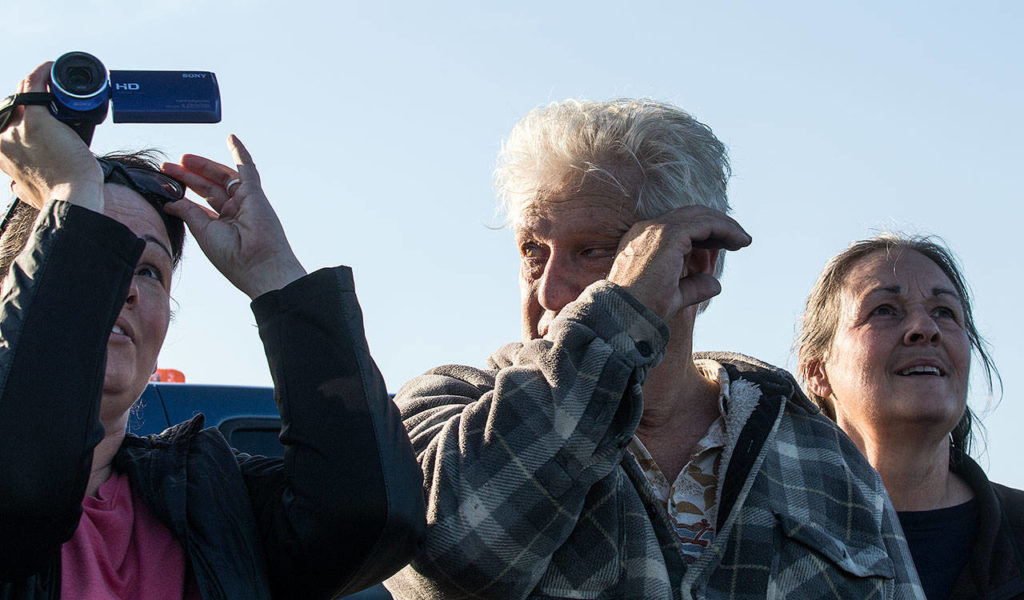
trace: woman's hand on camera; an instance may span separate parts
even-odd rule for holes
[[[18,198],[38,209],[51,199],[65,200],[101,212],[103,208],[103,176],[100,167],[82,140],[71,128],[54,118],[45,106],[16,106],[6,128],[0,134],[0,168],[13,180],[13,190]],[[18,93],[47,91],[51,61],[38,67],[18,84]]]
[[[165,205],[165,212],[182,218],[200,247],[217,269],[239,289],[253,299],[266,292],[281,288],[306,274],[291,248],[278,218],[261,187],[259,175],[250,155],[236,136],[230,135],[227,141],[238,170],[196,155],[183,155],[180,164],[165,163],[161,170],[186,184],[191,190],[205,199],[212,209],[208,209],[186,199]]]

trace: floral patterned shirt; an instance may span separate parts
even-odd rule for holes
[[[670,484],[638,437],[634,435],[628,449],[636,459],[661,506],[666,509],[671,524],[684,553],[691,559],[696,559],[714,539],[718,504],[718,488],[723,450],[727,444],[726,425],[726,412],[729,401],[729,377],[723,366],[715,361],[705,359],[696,361],[697,368],[706,379],[717,384],[720,390],[718,404],[720,413],[697,444],[687,463],[680,472],[674,482]]]

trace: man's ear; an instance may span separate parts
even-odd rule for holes
[[[15,180],[11,179],[10,184],[11,192],[15,195],[13,196],[17,197],[17,191],[16,184]]]
[[[807,382],[810,390],[816,395],[823,398],[831,398],[832,390],[827,374],[825,370],[824,363],[820,358],[809,362],[804,368],[803,377]]]

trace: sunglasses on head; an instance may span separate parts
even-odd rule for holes
[[[142,195],[145,199],[156,204],[158,209],[164,204],[182,199],[185,195],[185,186],[179,181],[169,176],[152,169],[128,165],[102,158],[96,158],[102,170],[105,183],[113,183],[123,185]],[[0,223],[0,234],[5,230],[20,201],[16,198],[9,206]]]
[[[185,195],[185,185],[175,179],[152,169],[127,165],[103,158],[97,158],[103,173],[105,183],[114,183],[127,186],[148,199],[161,205],[182,199]]]

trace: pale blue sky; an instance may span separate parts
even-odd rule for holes
[[[569,97],[648,96],[680,105],[711,126],[730,149],[735,173],[729,190],[735,216],[754,236],[754,245],[729,257],[721,295],[697,324],[697,348],[737,350],[792,369],[791,342],[804,297],[825,260],[855,239],[885,228],[940,234],[961,257],[977,297],[976,316],[1006,382],[1004,399],[987,417],[988,453],[981,458],[994,479],[1022,488],[1024,328],[1017,305],[1021,300],[1021,194],[1024,5],[1014,2],[799,3],[617,2],[420,3],[276,2],[7,2],[5,11],[0,85],[14,86],[36,64],[71,50],[91,51],[113,69],[204,69],[218,74],[225,118],[219,125],[101,125],[92,144],[96,151],[157,146],[173,157],[189,151],[226,161],[225,137],[233,131],[248,145],[299,257],[309,270],[339,263],[353,265],[372,352],[393,391],[412,376],[441,363],[481,364],[490,351],[519,337],[517,263],[510,231],[497,228],[490,174],[503,135],[530,108]],[[179,369],[193,382],[269,384],[269,377],[246,298],[216,274],[193,245],[175,282],[176,314],[160,365]],[[989,399],[977,392],[970,402],[983,413]]]

